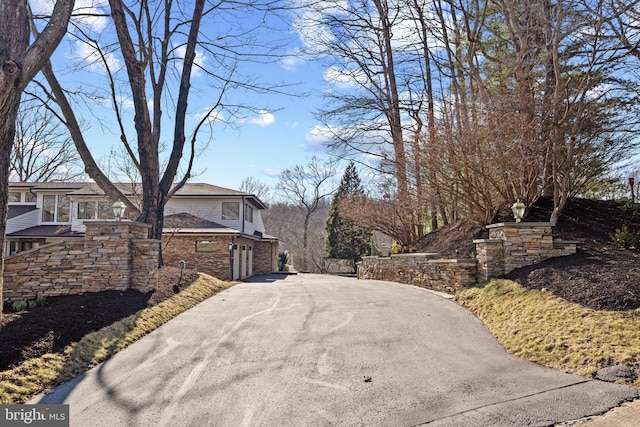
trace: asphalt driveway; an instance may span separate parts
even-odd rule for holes
[[[268,276],[257,282],[240,284],[213,297],[181,315],[81,377],[30,403],[69,403],[72,426],[320,426],[324,425],[401,426],[427,425],[442,426],[545,426],[598,414],[638,396],[637,389],[587,379],[550,370],[509,355],[472,314],[447,299],[422,289],[394,283],[305,274],[284,277]]]

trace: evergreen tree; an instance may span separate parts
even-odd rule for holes
[[[351,162],[346,169],[339,186],[333,198],[329,211],[325,227],[327,232],[327,246],[329,258],[343,259],[350,260],[353,264],[354,272],[356,269],[356,263],[361,260],[363,255],[370,254],[372,235],[371,231],[358,225],[352,220],[340,214],[340,207],[341,203],[348,203],[349,198],[363,194],[359,177],[355,167],[355,163]]]

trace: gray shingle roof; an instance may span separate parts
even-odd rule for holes
[[[252,194],[227,188],[204,183],[186,183],[181,189],[177,191],[174,197],[178,198],[183,197],[222,197],[229,196],[244,197],[252,203],[259,209],[267,209],[267,205],[256,196]],[[10,189],[30,189],[33,191],[46,191],[65,190],[69,195],[88,196],[100,196],[105,194],[97,184],[92,182],[78,183],[63,183],[47,182],[45,183],[9,183]],[[127,196],[132,195],[141,194],[142,188],[140,183],[115,183],[121,192]]]
[[[9,205],[8,210],[8,219],[10,219],[24,214],[31,211],[36,210],[36,206],[34,205]]]

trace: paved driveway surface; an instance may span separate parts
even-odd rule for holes
[[[635,388],[599,382],[550,370],[508,355],[472,314],[445,298],[416,287],[386,282],[303,274],[275,280],[241,284],[217,295],[181,315],[106,362],[41,399],[30,403],[70,403],[71,426],[264,426],[380,425],[399,426],[427,425],[442,426],[543,426],[601,413],[639,394]]]

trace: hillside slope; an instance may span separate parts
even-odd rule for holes
[[[622,202],[575,199],[569,201],[554,230],[554,237],[564,239],[581,241],[575,255],[547,260],[537,265],[521,268],[508,274],[504,277],[513,280],[530,289],[544,289],[565,299],[593,309],[610,310],[628,310],[640,307],[640,251],[635,249],[624,250],[612,240],[612,235],[624,226],[637,235],[640,231],[640,204],[627,208]],[[440,253],[448,257],[466,258],[473,249],[472,240],[482,235],[482,230],[464,221],[459,221],[423,238],[415,245],[420,251]],[[550,199],[540,199],[527,215],[525,221],[548,221],[553,204]]]

